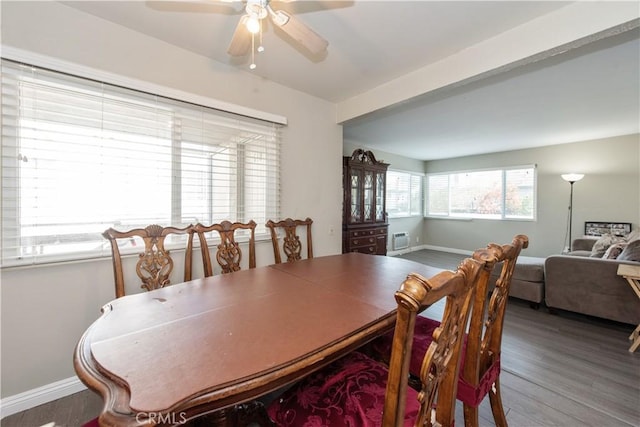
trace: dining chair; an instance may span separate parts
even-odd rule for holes
[[[502,265],[500,275],[489,297],[486,289],[479,289],[475,299],[466,341],[466,352],[464,360],[464,365],[458,386],[458,399],[464,403],[464,412],[465,426],[479,426],[478,409],[480,404],[488,394],[495,423],[499,427],[508,427],[502,403],[499,378],[501,370],[500,357],[505,313],[514,269],[521,250],[528,248],[529,240],[526,235],[516,235],[510,244],[501,245],[502,253],[498,260]]]
[[[355,351],[310,375],[287,390],[270,404],[267,411],[276,425],[286,427],[309,425],[350,426],[373,426],[394,427],[406,425],[451,427],[454,423],[457,380],[463,338],[477,281],[486,261],[495,261],[495,255],[487,250],[479,250],[476,257],[464,259],[456,271],[444,271],[428,279],[414,273],[410,274],[395,294],[397,310],[390,362],[388,366],[359,351]],[[408,376],[414,327],[418,312],[442,299],[446,301],[441,323],[434,332],[432,341],[424,353],[419,376],[422,385],[419,392],[408,386]]]
[[[136,247],[141,238],[144,244],[144,251],[140,253],[135,270],[142,283],[141,288],[149,291],[170,285],[170,277],[174,267],[174,262],[169,250],[165,249],[165,241],[168,236],[177,235],[187,235],[184,265],[184,281],[190,281],[192,277],[193,229],[192,224],[184,228],[167,227],[154,224],[143,228],[137,228],[126,231],[120,231],[110,228],[103,232],[102,236],[110,242],[114,274],[116,299],[126,295],[124,276],[123,262],[120,250],[120,244]],[[83,427],[99,427],[98,417],[82,424]]]
[[[191,225],[185,228],[165,227],[153,224],[143,228],[138,228],[125,231],[120,231],[110,228],[103,232],[102,236],[110,242],[115,282],[116,299],[125,295],[125,285],[122,256],[120,250],[120,245],[128,245],[136,248],[141,238],[145,246],[143,252],[139,254],[139,258],[136,264],[136,272],[142,283],[141,288],[148,290],[148,291],[164,287],[170,284],[170,277],[174,267],[174,262],[169,250],[165,249],[165,240],[168,236],[177,235],[187,235],[187,243],[185,252],[184,271],[184,281],[191,281],[192,271],[192,259],[193,229]]]
[[[493,290],[489,293],[490,274],[494,266],[491,262],[485,264],[486,272],[481,275],[473,302],[468,331],[465,337],[461,369],[458,381],[457,398],[463,403],[465,426],[479,426],[478,407],[485,397],[489,395],[490,403],[496,426],[507,426],[501,397],[499,377],[501,369],[500,358],[504,318],[512,276],[520,251],[528,246],[528,237],[524,235],[516,235],[510,244],[500,245],[491,243],[486,247],[496,255],[495,264],[502,263],[501,272]],[[440,325],[439,321],[420,316],[416,322],[410,366],[410,384],[420,384],[417,380],[420,374],[421,354],[431,344],[433,331]],[[392,342],[392,334],[387,334],[371,343],[372,352],[376,359],[389,360]]]
[[[267,221],[266,226],[270,231],[276,265],[282,263],[278,234],[278,230],[284,231],[282,242],[282,249],[287,258],[285,262],[294,262],[302,259],[302,245],[300,237],[297,233],[297,227],[306,227],[306,235],[307,259],[313,258],[312,239],[311,226],[313,222],[312,219],[307,217],[305,220],[287,218],[277,222],[270,220]]]
[[[213,267],[206,237],[206,233],[217,231],[220,239],[216,252],[216,260],[221,269],[223,274],[230,273],[241,269],[242,253],[240,246],[236,240],[236,231],[241,230],[248,230],[249,236],[248,244],[249,248],[249,255],[248,268],[256,268],[255,245],[255,229],[257,224],[252,220],[247,223],[234,222],[226,221],[206,226],[198,222],[194,227],[194,231],[198,236],[200,244],[205,277],[209,277],[213,275]]]

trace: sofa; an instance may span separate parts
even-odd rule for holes
[[[608,235],[597,238],[585,238],[577,239],[572,242],[572,251],[566,254],[548,256],[545,261],[545,303],[550,310],[561,309],[624,323],[636,325],[640,323],[640,300],[626,280],[617,274],[619,264],[640,265],[640,232],[634,231],[627,236],[619,237]]]

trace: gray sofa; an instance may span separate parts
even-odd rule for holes
[[[640,323],[640,300],[625,279],[617,275],[618,265],[623,264],[640,265],[640,262],[626,260],[598,258],[592,255],[592,248],[598,239],[576,239],[572,244],[573,251],[565,255],[553,255],[546,258],[545,265],[545,303],[551,309],[561,309],[616,321],[636,325]]]

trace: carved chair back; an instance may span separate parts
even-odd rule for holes
[[[150,225],[144,228],[138,228],[123,232],[110,228],[102,233],[103,237],[110,241],[115,282],[116,299],[125,295],[125,284],[122,258],[118,242],[129,241],[132,245],[136,245],[136,237],[141,239],[144,243],[144,251],[139,254],[139,258],[136,264],[136,272],[142,283],[141,287],[147,291],[164,287],[170,284],[170,276],[175,265],[169,251],[165,247],[165,240],[168,235],[187,235],[187,246],[185,252],[184,281],[191,281],[192,269],[192,256],[193,230],[191,226],[185,228],[165,227],[158,225]]]
[[[307,259],[313,258],[312,239],[311,226],[313,222],[309,217],[303,220],[289,218],[276,222],[271,220],[267,221],[266,226],[270,231],[276,265],[282,262],[280,247],[278,240],[278,230],[283,230],[284,234],[282,240],[282,247],[283,251],[286,256],[286,262],[294,262],[302,259],[302,249],[303,247],[297,232],[298,227],[304,227],[306,231]]]
[[[249,234],[249,260],[248,264],[249,268],[256,268],[255,247],[255,229],[257,224],[252,220],[247,223],[234,222],[234,223],[225,220],[220,223],[206,226],[199,223],[194,226],[194,230],[197,234],[199,239],[204,269],[205,277],[209,277],[213,275],[213,267],[205,233],[217,231],[220,238],[220,242],[217,246],[216,255],[216,260],[221,269],[223,274],[230,273],[241,269],[242,252],[236,238],[235,234],[237,230],[248,230]]]
[[[483,282],[476,294],[471,315],[466,345],[464,368],[461,374],[460,387],[469,389],[465,396],[464,389],[459,397],[463,396],[465,420],[466,425],[479,425],[477,406],[485,395],[489,392],[494,419],[498,427],[507,425],[501,401],[498,378],[500,370],[500,358],[504,319],[512,277],[518,257],[522,249],[528,248],[529,239],[524,235],[516,235],[510,244],[501,245],[489,244],[486,249],[494,251],[497,256],[497,262],[502,263],[501,272],[494,288],[488,298],[488,281]],[[482,386],[483,378],[493,377],[487,387]],[[469,405],[472,394],[476,401]],[[495,370],[489,375],[485,375],[490,370]],[[480,389],[487,390],[481,393]]]
[[[416,274],[410,274],[395,295],[398,307],[390,361],[383,416],[383,426],[393,426],[404,425],[406,399],[414,329],[417,313],[441,299],[446,298],[442,321],[433,334],[433,339],[424,356],[421,367],[419,396],[420,410],[414,426],[433,425],[452,426],[454,422],[456,395],[462,344],[473,299],[478,281],[488,279],[489,273],[484,267],[486,263],[495,261],[495,256],[490,250],[477,250],[473,258],[467,258],[461,263],[456,272],[445,271],[427,280]]]

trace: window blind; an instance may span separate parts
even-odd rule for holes
[[[418,216],[422,214],[422,187],[423,177],[422,175],[399,171],[389,170],[387,173],[386,206],[389,217],[405,217],[414,215]]]
[[[268,218],[279,218],[280,125],[220,111],[214,109],[2,59],[2,266],[111,255],[108,244],[101,234],[108,226],[124,230],[154,224],[182,227],[197,222],[208,224],[224,220],[245,222],[252,219],[258,223],[257,235],[266,234],[264,224]]]

